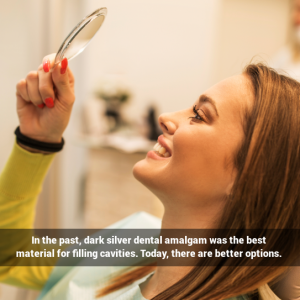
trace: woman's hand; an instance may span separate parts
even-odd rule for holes
[[[74,92],[74,77],[71,71],[68,67],[68,62],[66,58],[51,72],[49,72],[54,63],[55,54],[51,54],[43,59],[43,64],[39,67],[37,71],[30,72],[25,79],[21,80],[17,85],[17,89],[16,93],[17,99],[17,111],[20,124],[20,129],[21,133],[33,139],[50,143],[60,143],[62,138],[63,133],[68,124],[73,104],[75,99]]]

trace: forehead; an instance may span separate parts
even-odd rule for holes
[[[252,84],[248,76],[244,74],[240,74],[226,79],[220,82],[209,89],[204,93],[215,101],[220,117],[220,118],[235,118],[238,116],[243,120],[244,115],[245,111],[250,109],[254,102],[254,96]]]

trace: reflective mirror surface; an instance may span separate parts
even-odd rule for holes
[[[61,62],[65,56],[69,61],[75,57],[83,51],[91,40],[99,30],[103,23],[107,13],[107,8],[100,8],[95,11],[91,14],[82,20],[71,32],[64,41],[60,47],[56,55],[55,61],[55,65]]]

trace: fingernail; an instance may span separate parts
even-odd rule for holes
[[[67,58],[64,58],[61,62],[61,72],[60,70],[61,74],[65,74],[66,70],[68,66],[68,62]]]
[[[43,62],[43,68],[46,73],[50,71],[50,62],[51,61],[47,60]]]
[[[54,102],[52,98],[50,97],[45,99],[45,103],[48,108],[53,108],[54,106]]]
[[[44,103],[37,105],[37,106],[42,109],[43,107],[44,109],[45,104]]]

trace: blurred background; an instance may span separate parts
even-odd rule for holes
[[[102,27],[87,49],[70,63],[76,79],[76,101],[73,114],[65,135],[66,144],[63,152],[57,155],[44,184],[43,192],[40,196],[35,226],[41,228],[80,228],[85,227],[102,228],[141,209],[161,218],[163,211],[161,204],[151,193],[133,178],[131,171],[135,162],[145,157],[147,150],[152,148],[159,131],[156,121],[160,113],[183,109],[189,106],[208,88],[222,79],[240,73],[245,65],[253,59],[265,62],[300,79],[299,48],[300,41],[299,1],[277,0],[142,0],[9,0],[1,0],[0,25],[1,48],[0,53],[0,124],[1,132],[0,167],[3,168],[11,150],[15,138],[13,133],[18,124],[15,108],[15,84],[30,71],[37,69],[44,56],[57,51],[66,36],[81,19],[103,5],[108,8],[108,15]],[[0,284],[0,299],[35,299],[37,294]]]

